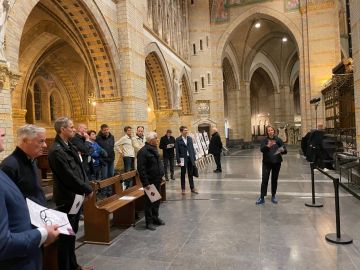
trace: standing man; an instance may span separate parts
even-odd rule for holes
[[[49,163],[53,173],[54,183],[54,200],[59,211],[66,213],[70,213],[69,212],[74,202],[75,195],[83,195],[87,198],[90,198],[93,194],[91,187],[89,185],[86,173],[83,167],[80,156],[75,146],[71,143],[71,139],[75,136],[75,131],[72,120],[66,117],[61,117],[56,120],[54,126],[57,134],[54,142],[49,151]],[[78,265],[75,252],[75,246],[76,236],[60,235],[58,243],[58,257],[59,269],[63,270],[90,269],[92,268],[82,268]],[[80,215],[80,211],[75,214],[68,214],[69,221],[75,233],[77,233],[79,224]]]
[[[136,131],[136,135],[133,137],[132,138],[132,144],[135,152],[135,156],[136,158],[137,154],[141,148],[145,145],[144,132],[144,127],[142,126],[138,126]]]
[[[138,126],[136,131],[136,135],[133,137],[132,138],[132,144],[134,148],[135,153],[135,157],[134,166],[136,170],[137,168],[137,164],[136,159],[138,151],[145,145],[144,132],[144,127],[142,126]]]
[[[114,174],[114,162],[115,158],[114,145],[115,141],[114,137],[110,132],[109,126],[106,124],[102,124],[99,132],[96,138],[96,141],[100,146],[102,148],[106,151],[107,155],[107,157],[103,157],[102,160],[103,161],[101,171],[101,175],[102,179],[105,179],[113,176]],[[111,185],[101,190],[102,195],[109,197],[111,195],[112,191]]]
[[[124,128],[125,135],[118,140],[115,144],[115,149],[119,152],[123,159],[124,167],[124,172],[127,172],[135,169],[134,164],[135,154],[135,150],[132,143],[132,129],[129,125]],[[125,182],[125,188],[127,189],[132,186],[132,180],[129,180]]]
[[[91,178],[91,171],[93,170],[91,162],[91,157],[90,157],[94,150],[93,149],[87,133],[87,127],[85,124],[81,123],[77,125],[79,126],[78,127],[74,137],[72,139],[71,137],[71,142],[77,149],[82,159],[82,163],[87,176],[90,181]]]
[[[214,169],[214,173],[218,173],[222,172],[221,163],[221,154],[223,146],[222,143],[221,138],[218,132],[217,128],[213,127],[215,128],[212,128],[212,135],[209,146],[209,153],[213,155],[215,160],[216,165],[217,167],[215,171]]]
[[[1,215],[0,222],[0,269],[15,270],[35,270],[42,269],[42,254],[41,247],[43,244],[48,245],[55,241],[59,234],[58,225],[47,226],[46,228],[38,228],[34,229],[31,224],[29,212],[23,195],[15,184],[4,172],[0,170],[0,211]],[[0,152],[4,152],[4,146],[5,132],[3,128],[0,128]]]
[[[186,126],[181,126],[180,129],[181,136],[177,137],[175,142],[176,152],[177,165],[181,167],[181,183],[182,195],[185,195],[185,180],[186,170],[188,173],[189,182],[190,188],[192,193],[198,194],[194,187],[193,176],[193,168],[195,164],[196,157],[192,139],[188,134],[188,130]]]
[[[168,129],[165,136],[161,137],[160,144],[159,148],[163,150],[163,158],[165,173],[165,177],[166,181],[169,181],[167,168],[169,163],[170,167],[170,171],[171,179],[175,181],[174,174],[174,157],[175,143],[175,139],[172,135],[172,130]]]
[[[164,175],[164,171],[157,148],[157,134],[154,132],[149,132],[146,137],[146,142],[144,147],[140,149],[137,158],[138,170],[140,178],[142,184],[145,189],[149,190],[152,183],[160,193],[160,188],[161,180]],[[155,225],[165,225],[165,222],[159,218],[159,212],[160,200],[152,203],[149,198],[145,192],[145,212],[146,228],[150,230],[156,230]]]
[[[41,179],[35,159],[43,154],[43,151],[47,146],[45,142],[45,129],[37,126],[28,124],[21,127],[17,130],[18,143],[16,148],[11,155],[4,159],[0,166],[0,169],[8,175],[18,187],[22,193],[24,197],[29,199],[41,205],[46,206],[46,199],[41,186]]]

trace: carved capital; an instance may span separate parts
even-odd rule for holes
[[[0,89],[10,89],[11,91],[14,90],[21,76],[17,73],[10,70],[9,67],[6,62],[4,62],[0,61]]]
[[[27,111],[28,110],[24,109],[13,108],[12,110],[12,114],[13,118],[24,119]]]

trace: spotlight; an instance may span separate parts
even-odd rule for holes
[[[314,98],[310,100],[310,104],[315,104],[320,102],[321,98],[319,97],[315,98]]]
[[[255,28],[260,28],[261,27],[261,23],[259,22],[258,22],[255,24]]]
[[[287,37],[283,37],[282,40],[282,42],[287,42],[288,41]]]

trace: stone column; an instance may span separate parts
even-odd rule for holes
[[[130,0],[117,1],[118,25],[118,30],[119,34],[118,47],[121,67],[117,67],[120,75],[121,94],[121,98],[115,98],[103,101],[101,105],[97,106],[98,124],[111,118],[114,132],[118,140],[123,133],[122,131],[124,126],[129,125],[135,128],[139,125],[145,126],[145,130],[147,130],[147,100],[146,83],[145,62],[144,47],[143,24],[146,17],[146,1]],[[158,18],[153,18],[155,24]]]
[[[17,112],[12,110],[12,99],[11,94],[15,87],[20,77],[20,76],[10,71],[8,66],[4,62],[0,62],[0,127],[4,128],[6,133],[5,146],[5,150],[0,155],[0,160],[1,160],[12,152],[14,148],[15,143],[14,138],[14,129]],[[22,125],[25,123],[25,117],[26,109],[20,113]]]
[[[350,0],[351,19],[352,37],[353,50],[354,70],[354,87],[355,109],[355,117],[356,133],[357,151],[360,151],[360,2],[356,0]]]
[[[154,111],[156,118],[157,127],[156,131],[158,135],[158,137],[164,136],[166,132],[167,129],[171,129],[173,132],[173,136],[176,137],[179,132],[179,127],[182,125],[186,125],[186,123],[182,123],[179,116],[180,110],[165,109],[163,110],[158,110]],[[187,127],[190,129],[190,126]]]
[[[241,84],[244,90],[244,99],[245,103],[244,112],[244,142],[251,142],[252,138],[252,134],[251,117],[251,109],[250,90],[250,83],[249,81],[245,81],[241,83]]]

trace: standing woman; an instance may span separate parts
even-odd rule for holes
[[[282,155],[286,154],[287,150],[283,142],[279,137],[275,136],[275,129],[271,126],[266,126],[266,132],[267,136],[261,143],[260,149],[263,154],[262,171],[262,175],[261,194],[257,201],[256,200],[256,205],[260,205],[266,203],[264,198],[267,194],[267,190],[270,173],[271,173],[271,183],[272,203],[277,204],[278,202],[276,195],[278,177],[281,166],[282,159]]]

